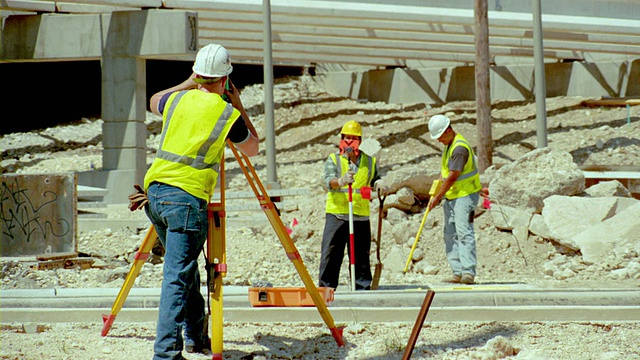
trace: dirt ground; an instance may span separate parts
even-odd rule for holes
[[[378,155],[383,174],[411,165],[437,170],[442,146],[428,137],[427,118],[440,112],[451,117],[454,129],[476,145],[475,103],[457,102],[433,108],[424,104],[392,104],[360,102],[334,96],[304,77],[278,80],[275,89],[276,174],[282,189],[307,189],[308,195],[292,196],[282,208],[282,221],[288,225],[295,219],[299,222],[291,236],[312,278],[316,279],[324,214],[324,192],[320,184],[326,155],[336,150],[339,130],[346,121],[355,119],[363,125],[364,137],[377,139],[382,147]],[[639,359],[640,351],[636,339],[640,329],[638,323],[514,323],[442,324],[426,322],[413,358],[452,359],[494,359],[505,358],[532,359]],[[345,325],[346,347],[338,348],[324,324],[229,324],[225,326],[225,359],[400,359],[413,324],[376,324],[363,321]],[[478,284],[526,284],[542,288],[639,288],[640,279],[616,277],[606,265],[583,266],[578,256],[561,260],[578,265],[570,277],[549,275],[544,266],[562,257],[551,243],[533,235],[521,243],[511,233],[495,229],[487,212],[477,217]],[[547,99],[548,147],[569,152],[578,166],[638,166],[640,157],[640,107],[589,107],[580,104],[587,98],[564,97]],[[110,359],[151,357],[155,323],[120,323],[106,339],[99,336],[102,323],[43,324],[40,332],[23,332],[23,324],[2,324],[0,359]],[[94,269],[33,271],[21,262],[2,262],[1,289],[121,287],[133,255],[148,229],[108,229],[78,234],[78,252],[97,259]],[[9,134],[0,139],[3,172],[36,173],[83,171],[101,168],[101,119],[85,119],[32,134]],[[261,279],[279,286],[303,286],[294,266],[286,262],[282,247],[272,228],[264,220],[227,228],[227,257],[229,269],[224,285],[249,285]],[[498,165],[509,163],[537,147],[535,106],[534,102],[499,102],[492,105],[493,164]],[[424,259],[405,275],[399,268],[384,267],[381,285],[440,284],[449,274],[442,241],[442,210],[436,207],[425,226],[417,249]],[[381,240],[383,261],[391,246],[401,243],[407,256],[423,214],[407,214],[391,209],[383,224]],[[242,98],[259,132],[265,130],[261,85],[242,89]],[[162,277],[161,258],[156,257],[144,265],[135,287],[159,287]],[[228,190],[250,190],[231,153],[226,154]],[[147,113],[149,162],[157,147],[160,119]],[[260,155],[251,159],[262,181],[267,178],[267,157],[263,138]],[[109,216],[144,216],[140,213],[130,214],[125,206],[108,208]],[[25,139],[38,135],[56,140],[50,145],[32,145]],[[349,287],[346,257],[341,272],[341,286]],[[378,200],[372,203],[372,231],[375,235]],[[122,191],[131,192],[133,184],[127,184]],[[638,261],[636,253],[630,261]]]

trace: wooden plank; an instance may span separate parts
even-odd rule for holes
[[[36,255],[36,259],[42,261],[58,260],[63,259],[73,258],[78,256],[78,252],[67,252],[65,253],[60,253],[44,254]]]
[[[600,98],[602,99],[586,100],[581,102],[581,106],[624,106],[629,105],[631,106],[640,105],[640,98],[631,98],[633,99],[625,98]]]
[[[42,270],[63,269],[61,268],[68,269],[79,268],[84,270],[91,268],[95,260],[91,258],[74,258],[72,259],[61,259],[45,261],[40,261],[36,263],[31,264],[29,268],[36,270]]]

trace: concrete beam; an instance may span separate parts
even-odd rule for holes
[[[382,101],[390,103],[417,103],[440,104],[452,101],[475,101],[474,72],[473,65],[444,68],[433,68],[374,70],[336,71],[319,74],[314,78],[335,94],[356,99],[366,99],[370,101]],[[640,60],[628,61],[549,63],[545,67],[547,87],[547,96],[621,97],[638,95],[638,86],[633,84],[640,84]],[[524,64],[511,66],[494,66],[490,68],[491,85],[491,98],[495,100],[529,100],[533,98],[533,64]]]
[[[11,61],[100,59],[103,55],[103,49],[112,49],[113,55],[126,56],[151,57],[161,55],[195,53],[197,44],[197,13],[175,10],[130,11],[131,17],[114,17],[110,14],[53,14],[8,16],[2,31],[2,47],[0,51],[0,60]],[[127,36],[129,30],[141,35],[133,39]],[[118,42],[120,46],[109,46],[108,42]]]

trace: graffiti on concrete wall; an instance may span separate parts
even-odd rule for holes
[[[48,174],[36,175],[3,175],[0,182],[0,235],[1,239],[0,256],[20,256],[71,252],[75,251],[76,216],[75,211],[75,176],[71,174],[56,175]]]

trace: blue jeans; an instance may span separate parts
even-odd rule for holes
[[[163,279],[161,290],[156,336],[154,347],[154,359],[182,359],[182,352],[184,341],[201,344],[206,336],[204,329],[205,314],[204,309],[205,303],[200,291],[200,276],[197,260],[206,240],[208,226],[207,211],[207,201],[193,196],[179,188],[160,183],[152,183],[147,190],[148,206],[144,209],[153,224],[166,251],[164,256]]]
[[[474,221],[475,209],[479,200],[479,193],[475,193],[470,195],[450,200],[445,200],[443,204],[444,216],[444,236],[446,255],[451,269],[454,275],[470,274],[476,277],[476,242],[474,228]]]

